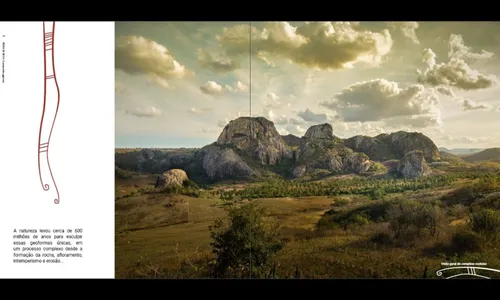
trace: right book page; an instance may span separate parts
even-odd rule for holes
[[[304,278],[315,279],[336,278],[498,278],[500,274],[500,150],[499,119],[500,107],[498,79],[500,72],[498,23],[442,22],[198,22],[116,23],[116,87],[116,278]]]

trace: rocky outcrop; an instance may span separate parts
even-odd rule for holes
[[[382,134],[375,137],[375,138],[388,145],[396,156],[400,158],[404,157],[408,152],[415,150],[421,150],[427,162],[440,161],[440,154],[437,147],[432,140],[428,137],[421,133],[413,132],[398,131],[394,133],[388,134]]]
[[[331,125],[327,123],[316,125],[309,127],[304,136],[304,138],[309,139],[330,139],[330,140],[334,138],[333,131],[333,129]]]
[[[313,138],[308,140],[299,150],[297,154],[297,159],[296,166],[292,172],[292,176],[297,177],[303,176],[306,172],[310,172],[316,170],[327,170],[334,173],[362,173],[367,171],[370,166],[370,162],[368,156],[362,153],[358,153],[333,140],[323,139],[317,139]]]
[[[241,158],[241,157],[237,155],[233,149],[225,148],[221,148],[214,144],[202,148],[199,154],[201,165],[207,177],[212,180],[227,178],[248,178],[252,176],[259,176],[260,174],[256,171],[252,170]]]
[[[273,122],[261,117],[242,117],[231,121],[224,128],[217,141],[217,145],[234,147],[242,154],[257,159],[262,165],[274,165],[286,158],[292,158],[293,154],[290,148],[283,139],[276,129]]]
[[[371,160],[380,161],[385,161],[396,158],[396,155],[389,145],[374,137],[358,135],[347,139],[346,138],[343,142],[345,146],[357,152],[361,152],[367,154]]]
[[[298,147],[302,146],[305,141],[305,139],[303,138],[301,138],[291,134],[289,134],[282,136],[282,137],[286,144],[291,147]]]
[[[370,168],[372,160],[384,162],[390,170],[408,177],[426,176],[431,172],[427,162],[431,163],[440,159],[440,155],[436,146],[431,139],[420,133],[413,133],[401,131],[389,134],[382,134],[375,137],[357,136],[342,140],[334,135],[332,126],[328,123],[311,126],[302,138],[292,135],[281,136],[276,129],[273,122],[261,117],[241,117],[230,122],[226,125],[216,142],[199,149],[143,149],[139,151],[125,151],[115,154],[115,165],[121,169],[158,174],[170,169],[182,169],[191,180],[246,179],[280,175],[298,178],[307,175],[361,173],[370,174],[376,166]],[[163,174],[158,183],[163,185]],[[395,164],[389,163],[391,159],[396,159]]]
[[[430,175],[432,172],[425,159],[424,152],[420,150],[414,150],[407,153],[399,162],[397,168],[398,173],[402,175],[403,177],[408,178],[414,178],[426,176]]]
[[[172,169],[163,173],[162,175],[157,177],[156,187],[182,187],[183,183],[188,180],[188,177],[185,171],[180,169]]]

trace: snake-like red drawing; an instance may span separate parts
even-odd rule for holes
[[[59,192],[55,181],[52,172],[49,159],[49,147],[52,134],[59,107],[60,97],[59,88],[56,76],[54,61],[54,44],[55,22],[47,22],[43,21],[44,67],[44,92],[43,109],[40,124],[38,144],[38,167],[41,185],[44,191],[55,191],[54,200],[54,204],[59,204],[60,200]]]

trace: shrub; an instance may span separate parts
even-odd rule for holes
[[[499,214],[495,211],[488,209],[480,209],[469,214],[468,224],[470,228],[473,232],[477,233],[485,237],[489,240],[495,240],[499,237],[500,233],[500,218]]]
[[[399,238],[407,240],[412,240],[417,237],[419,237],[426,233],[433,237],[438,235],[441,226],[444,220],[444,214],[439,206],[429,203],[424,204],[416,201],[403,201],[390,207],[387,212],[387,219],[389,222],[389,228],[394,234],[395,238]]]
[[[127,179],[132,177],[133,172],[127,171],[122,169],[118,167],[115,167],[115,177],[118,178],[123,179]]]
[[[283,241],[279,237],[278,228],[275,224],[265,221],[263,208],[258,206],[254,201],[244,205],[228,208],[228,218],[226,221],[220,218],[215,221],[214,225],[209,227],[210,232],[213,242],[211,243],[212,251],[216,257],[213,267],[213,276],[218,278],[223,277],[250,278],[265,278],[270,269],[272,259],[274,254],[281,250],[284,245]]]
[[[457,204],[450,207],[449,211],[452,216],[459,219],[464,218],[466,215],[467,217],[468,208],[461,204]]]
[[[375,189],[373,189],[370,196],[372,200],[377,200],[382,199],[385,195],[385,191],[383,189],[379,188]]]
[[[334,200],[332,206],[341,207],[339,206],[344,206],[350,203],[350,200],[345,198],[339,198]]]
[[[183,187],[197,189],[199,189],[199,186],[193,181],[189,179],[188,179],[183,182]]]
[[[481,237],[477,234],[473,232],[467,231],[459,231],[461,232],[454,233],[451,240],[451,250],[455,253],[461,255],[467,252],[476,252],[482,250],[482,241]]]

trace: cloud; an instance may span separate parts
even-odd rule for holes
[[[500,106],[499,106],[495,109],[498,111],[500,111]]]
[[[238,67],[236,61],[245,55],[251,54],[271,64],[277,58],[281,58],[305,67],[327,70],[350,68],[357,63],[362,62],[377,66],[382,62],[382,58],[388,54],[393,44],[392,37],[387,29],[380,32],[373,32],[361,29],[355,24],[347,22],[304,22],[301,26],[295,27],[287,22],[265,22],[262,29],[245,24],[224,28],[223,33],[216,37],[224,53],[217,56],[202,52],[199,59],[208,69],[230,71]]]
[[[471,52],[469,47],[465,46],[463,42],[463,38],[459,35],[451,34],[448,45],[449,49],[448,54],[449,62],[436,63],[436,55],[432,49],[428,48],[423,50],[422,57],[423,62],[427,64],[427,68],[423,71],[417,69],[417,82],[434,86],[444,85],[456,87],[465,90],[474,90],[483,89],[491,87],[497,83],[497,79],[495,75],[489,74],[482,74],[478,71],[470,67],[467,62],[474,60],[487,59],[492,57],[493,53],[485,51],[484,50],[480,53],[475,53]]]
[[[464,59],[468,61],[485,60],[492,58],[494,55],[494,53],[484,50],[478,53],[471,52],[471,47],[465,45],[462,35],[456,34],[451,34],[449,40],[449,49],[448,54],[449,58],[455,58]]]
[[[139,117],[157,117],[163,115],[162,111],[152,106],[151,106],[147,108],[136,108],[131,110],[127,110],[126,113],[126,114],[130,114]]]
[[[204,108],[198,109],[193,107],[186,111],[189,113],[194,114],[204,114],[209,112],[213,110],[213,108]]]
[[[264,103],[265,107],[269,109],[281,107],[284,104],[280,101],[280,97],[277,95],[271,92],[266,94],[264,99]]]
[[[239,68],[240,66],[239,62],[232,59],[227,56],[228,55],[217,53],[210,53],[204,50],[200,49],[198,51],[198,61],[202,67],[206,68],[216,73],[227,73],[235,70]]]
[[[441,117],[439,113],[435,114],[427,114],[414,116],[402,117],[397,117],[386,120],[383,122],[385,126],[393,128],[397,128],[402,126],[408,128],[420,129],[430,127],[439,127],[442,123]]]
[[[345,131],[349,130],[351,134],[348,137],[359,135],[374,136],[375,136],[382,133],[386,133],[386,132],[383,128],[379,126],[361,122],[354,122],[356,123],[351,123],[348,125],[344,123],[340,123],[336,127],[340,129],[338,132],[341,132],[342,128]],[[334,133],[337,132],[334,128]]]
[[[202,93],[210,95],[220,95],[226,92],[226,91],[231,92],[237,93],[240,92],[244,92],[248,90],[248,86],[241,82],[242,81],[237,81],[234,86],[235,87],[228,85],[223,86],[214,81],[207,81],[204,85],[200,86],[200,89]]]
[[[438,86],[436,90],[440,93],[442,94],[453,98],[456,97],[455,93],[453,91],[450,87],[442,86]]]
[[[419,124],[431,124],[438,125],[440,122],[440,112],[438,108],[439,99],[436,93],[431,89],[426,89],[421,85],[417,84],[402,88],[395,82],[388,81],[384,79],[376,79],[374,80],[361,82],[353,84],[343,89],[331,99],[319,101],[321,106],[331,109],[337,113],[337,118],[346,122],[359,122],[382,121],[395,124],[406,123],[416,126]]]
[[[229,120],[227,119],[223,119],[225,120],[220,120],[217,122],[217,126],[222,127],[220,128],[224,128],[229,122]]]
[[[491,108],[489,105],[479,104],[471,100],[465,99],[462,102],[462,108],[464,111],[479,110],[485,110]]]
[[[241,81],[237,81],[234,86],[235,87],[228,85],[225,86],[226,90],[230,91],[231,92],[244,92],[248,91],[248,86],[242,82]]]
[[[304,120],[308,122],[317,123],[323,123],[327,121],[328,119],[327,115],[323,113],[316,113],[312,112],[308,107],[305,111],[300,111],[298,112],[298,116],[302,118]]]
[[[116,68],[133,75],[146,75],[150,79],[164,87],[168,87],[168,81],[172,79],[180,79],[190,73],[186,67],[177,61],[166,47],[152,40],[139,36],[130,35],[132,36],[121,36],[116,39],[115,52],[115,66]]]
[[[299,125],[288,124],[287,126],[283,128],[280,132],[283,135],[290,134],[295,135],[300,137],[303,136],[307,129]]]
[[[290,117],[289,122],[290,124],[295,125],[301,125],[305,124],[305,122],[299,119],[291,118]]]
[[[267,107],[264,107],[263,110],[263,116],[270,120],[274,123],[278,125],[284,125],[288,123],[288,118],[284,115],[279,115],[279,116],[274,113],[273,110]]]
[[[448,142],[465,144],[469,144],[482,143],[490,141],[494,138],[490,136],[481,137],[461,136],[444,135],[440,138],[445,142]]]
[[[212,95],[218,95],[223,94],[224,90],[224,89],[221,85],[214,81],[208,81],[208,82],[201,86],[200,87],[201,92],[205,94]]]
[[[410,40],[415,44],[420,44],[415,31],[419,28],[419,23],[417,22],[388,22],[389,27],[392,29],[399,29],[404,36]]]
[[[219,130],[212,128],[203,128],[200,130],[204,133],[210,133],[210,134],[219,132]]]

